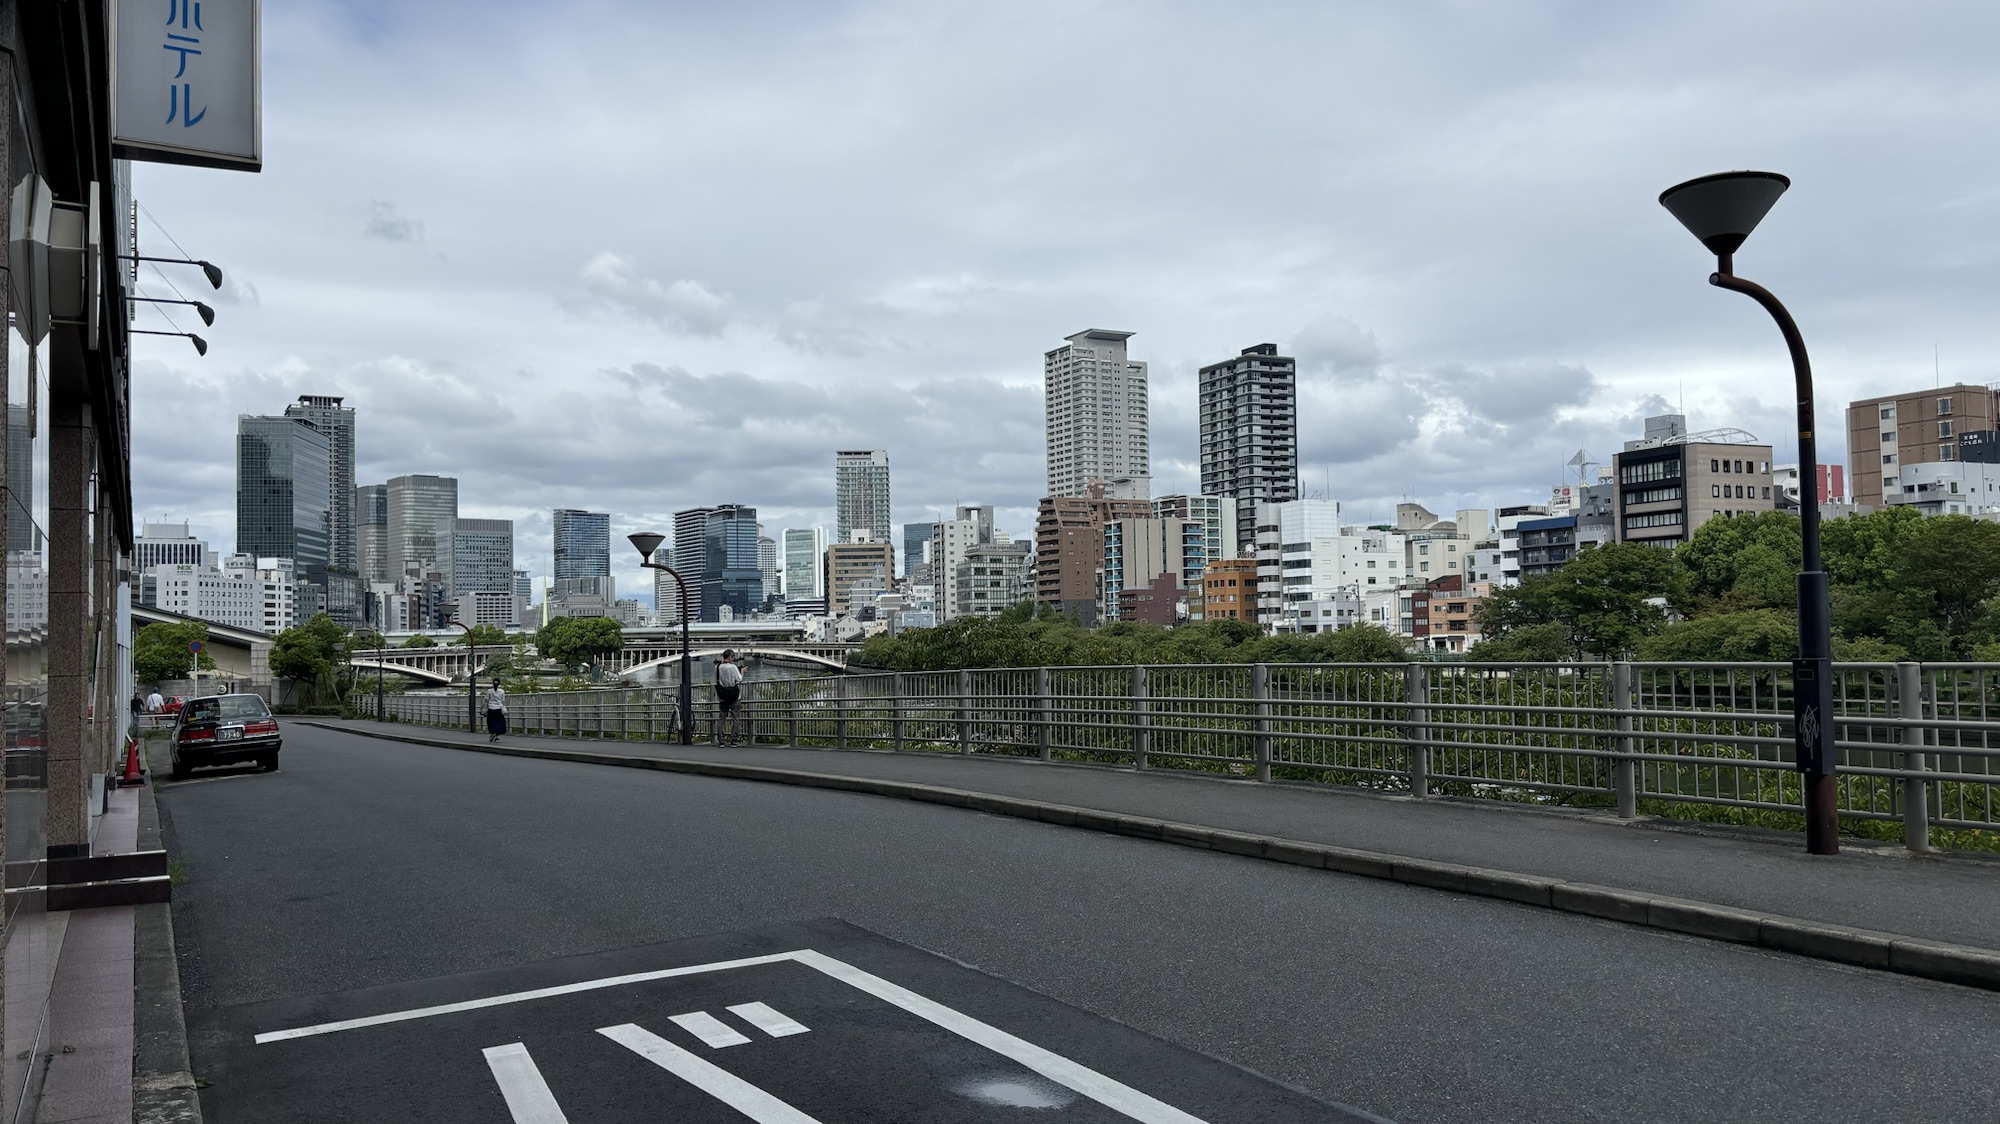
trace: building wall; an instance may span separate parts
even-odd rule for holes
[[[886,543],[891,541],[891,494],[889,461],[885,450],[850,450],[835,452],[836,494],[836,541],[850,542],[855,530],[867,530],[874,541]]]
[[[388,530],[388,490],[386,484],[358,486],[355,490],[354,508],[356,523],[356,547],[358,571],[364,582],[371,584],[391,581],[395,576],[391,569]]]
[[[1017,543],[981,545],[970,549],[955,566],[953,616],[997,616],[1029,595],[1026,582],[1032,561],[1032,548],[1029,543]]]
[[[238,418],[236,552],[292,558],[306,575],[323,575],[329,564],[330,528],[329,462],[330,446],[327,436],[298,418],[245,416]]]
[[[610,574],[609,514],[571,509],[555,509],[552,514],[553,560],[552,576],[557,579],[605,576]]]
[[[1850,403],[1847,412],[1849,482],[1854,503],[1872,508],[1881,506],[1901,484],[1901,467],[1956,459],[1959,434],[2000,429],[2000,390],[1963,383],[1935,389],[1871,398]]]
[[[1038,511],[1035,560],[1036,600],[1081,619],[1086,625],[1095,624],[1100,614],[1105,522],[1115,519],[1150,519],[1153,508],[1149,499],[1104,499],[1101,488],[1092,487],[1093,495],[1044,497]]]
[[[827,593],[829,614],[837,616],[851,612],[854,607],[851,595],[857,585],[869,585],[886,590],[894,575],[894,547],[890,542],[829,543],[824,554],[824,582]]]
[[[440,539],[440,553],[446,561],[447,597],[458,598],[476,592],[504,595],[511,601],[514,595],[514,528],[511,520],[481,519],[454,519],[445,523]]]
[[[759,527],[755,508],[742,505],[720,505],[709,511],[704,528],[704,553],[700,605],[701,621],[720,622],[724,606],[730,610],[731,619],[741,619],[761,609],[764,596],[758,549]]]
[[[1238,542],[1254,542],[1255,502],[1285,502],[1299,499],[1296,388],[1296,359],[1278,355],[1276,345],[1262,344],[1244,349],[1237,357],[1201,368],[1198,380],[1202,494],[1234,499],[1238,505]]]
[[[1046,495],[1061,497],[1083,496],[1092,481],[1129,480],[1133,497],[1145,498],[1150,490],[1150,412],[1147,365],[1127,358],[1129,332],[1092,329],[1067,337],[1067,344],[1044,353]]]
[[[1204,570],[1202,584],[1203,620],[1229,619],[1255,622],[1257,618],[1256,603],[1258,580],[1258,566],[1255,558],[1233,558],[1211,561]]]
[[[437,568],[440,561],[437,538],[442,524],[458,516],[458,480],[449,477],[413,474],[390,479],[386,485],[387,510],[388,560],[391,579],[401,578],[414,564],[429,569]]]
[[[782,561],[784,568],[784,590],[788,602],[808,600],[824,597],[824,590],[821,581],[820,554],[824,547],[824,532],[820,527],[787,529],[782,532]]]
[[[1772,511],[1775,505],[1771,450],[1769,445],[1697,442],[1684,444],[1670,443],[1625,450],[1613,457],[1618,496],[1617,541],[1669,545],[1687,541],[1693,530],[1714,516]]]
[[[1122,620],[1127,600],[1123,595],[1127,589],[1153,589],[1161,576],[1172,576],[1175,595],[1191,584],[1199,585],[1207,557],[1204,524],[1192,519],[1146,517],[1105,522],[1100,611],[1106,620]],[[1157,590],[1140,600],[1149,605],[1147,619],[1156,621],[1164,611],[1153,603],[1155,595],[1165,596]]]
[[[356,410],[345,406],[341,397],[304,395],[284,409],[285,416],[301,420],[326,436],[328,444],[328,568],[346,574],[358,573],[360,564],[357,541],[355,501],[355,454]]]

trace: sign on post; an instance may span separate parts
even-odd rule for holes
[[[261,0],[110,0],[111,127],[114,155],[128,159],[252,171],[261,170]]]

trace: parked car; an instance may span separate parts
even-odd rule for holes
[[[186,697],[180,696],[169,696],[162,702],[161,713],[168,714],[176,714],[180,711],[187,701]]]
[[[266,771],[277,770],[281,745],[280,727],[262,698],[252,693],[189,698],[180,708],[172,739],[171,772],[175,779],[185,778],[193,768],[255,760]]]

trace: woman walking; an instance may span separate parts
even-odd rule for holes
[[[507,730],[506,702],[506,693],[496,681],[485,694],[485,709],[490,742],[496,742]]]

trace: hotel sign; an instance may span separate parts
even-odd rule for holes
[[[261,0],[109,0],[111,39],[111,127],[115,156],[136,160],[254,171],[261,170]]]

